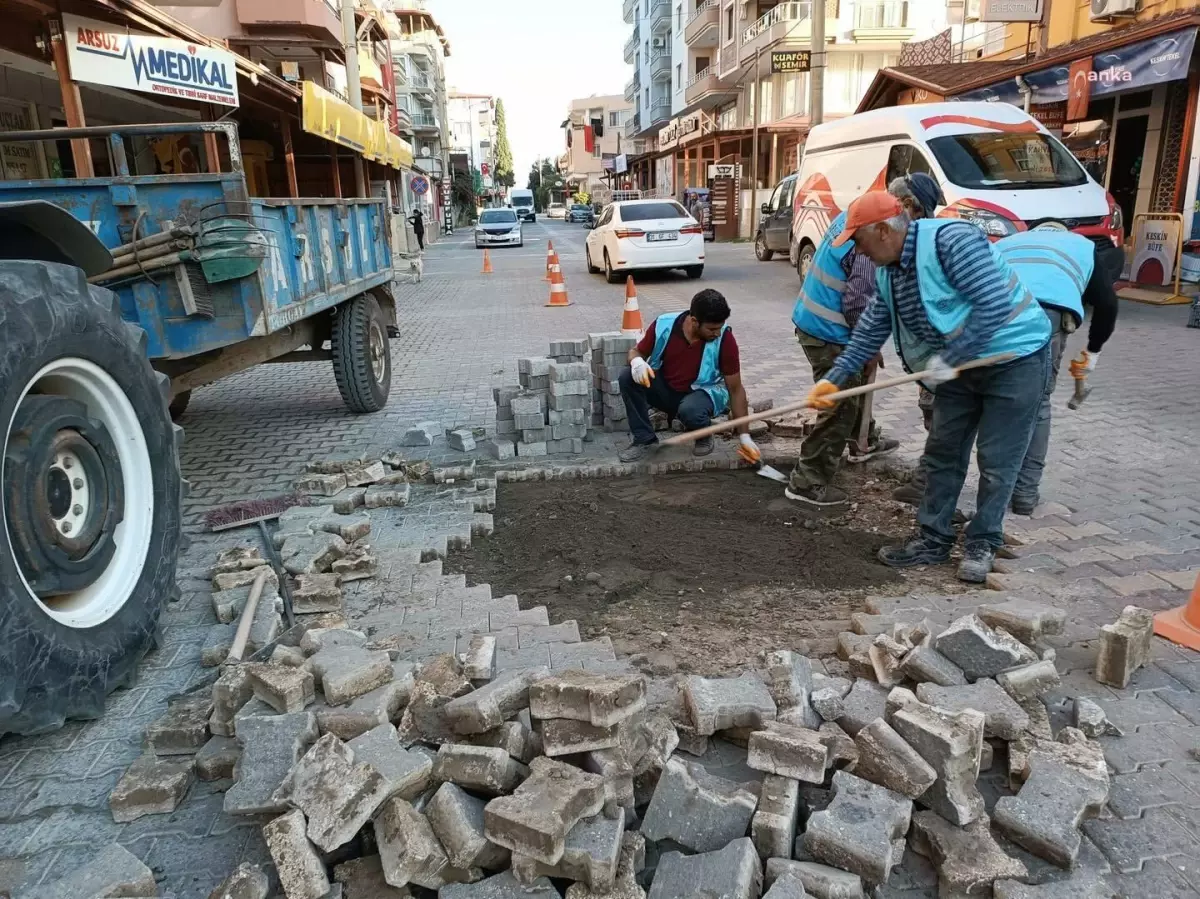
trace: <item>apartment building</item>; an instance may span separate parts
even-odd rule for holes
[[[491,95],[456,91],[452,89],[448,96],[449,137],[451,146],[451,153],[465,164],[467,172],[479,174],[476,192],[485,205],[503,194],[494,181],[496,140],[497,134],[495,107],[495,98]]]
[[[581,191],[592,193],[610,186],[615,173],[616,159],[624,150],[624,127],[633,113],[632,105],[621,95],[593,96],[570,101],[567,118],[562,123],[567,150],[558,160],[558,167],[570,193]],[[595,126],[598,122],[601,134],[597,135]]]

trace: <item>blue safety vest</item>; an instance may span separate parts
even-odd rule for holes
[[[831,223],[814,256],[809,270],[802,284],[793,312],[792,321],[796,328],[812,336],[830,343],[845,345],[849,342],[851,332],[842,310],[842,301],[847,282],[842,263],[855,244],[851,240],[839,247],[833,246],[833,241],[845,229],[846,213],[842,212]]]
[[[1064,231],[1048,230],[1035,230],[1015,234],[998,241],[994,244],[1041,305],[1072,314],[1077,329],[1084,322],[1084,310],[1082,296],[1092,275],[1095,262],[1095,247],[1091,241],[1079,235]]]
[[[928,322],[949,342],[960,334],[971,311],[971,305],[949,283],[942,269],[935,243],[936,233],[942,227],[955,224],[954,220],[925,220],[916,221],[917,232],[915,260],[919,292]],[[977,358],[1009,352],[1018,358],[1033,354],[1050,339],[1050,321],[1031,293],[994,245],[990,244],[991,252],[1007,283],[1010,295],[1011,313]],[[896,313],[891,282],[891,266],[880,266],[876,273],[879,294],[890,314],[896,348],[907,370],[914,372],[923,371],[931,357],[937,354],[941,348],[919,339],[906,328]]]
[[[720,347],[725,333],[730,329],[725,325],[716,339],[705,344],[699,372],[691,388],[703,390],[709,395],[713,405],[713,415],[720,415],[728,408],[729,392],[719,368]],[[657,371],[659,369],[676,320],[685,313],[671,313],[659,316],[655,321],[655,344],[649,360],[649,365]]]

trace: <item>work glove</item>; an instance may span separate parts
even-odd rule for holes
[[[921,381],[928,385],[935,386],[954,379],[958,377],[958,371],[944,361],[940,355],[933,355],[921,375]]]
[[[1069,369],[1072,377],[1078,379],[1086,377],[1088,373],[1094,371],[1098,361],[1099,351],[1095,352],[1090,352],[1085,349],[1080,351],[1079,355],[1070,362]]]
[[[761,452],[749,434],[740,434],[739,439],[738,454],[747,462],[753,465],[759,464],[761,457]]]
[[[815,384],[806,397],[806,402],[811,408],[822,409],[831,409],[836,405],[836,401],[832,401],[824,398],[828,395],[839,391],[838,386],[827,379],[822,379]]]
[[[633,380],[642,386],[648,388],[652,379],[655,377],[655,373],[643,357],[636,357],[631,363],[631,369]]]

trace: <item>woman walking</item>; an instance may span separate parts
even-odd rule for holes
[[[417,206],[408,220],[413,225],[414,233],[418,242],[419,250],[423,252],[425,228],[422,210]]]

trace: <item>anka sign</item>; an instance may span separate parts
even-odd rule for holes
[[[73,80],[172,97],[235,107],[239,105],[235,59],[229,51],[183,41],[130,32],[118,26],[63,13],[63,28]]]

